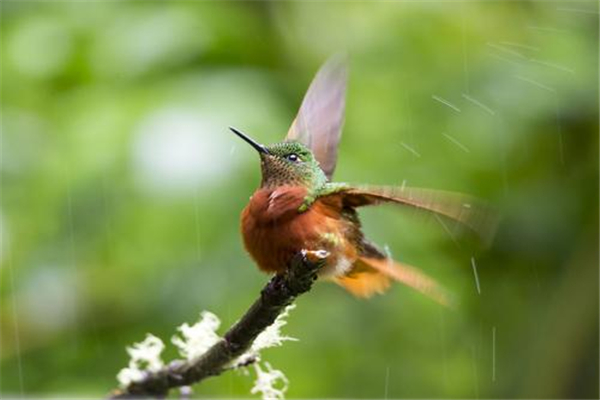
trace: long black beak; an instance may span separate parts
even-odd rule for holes
[[[265,154],[270,154],[268,150],[264,145],[260,144],[242,132],[237,129],[233,127],[229,127],[230,130],[248,143],[255,149],[260,153]]]

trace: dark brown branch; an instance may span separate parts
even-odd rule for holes
[[[295,255],[285,273],[275,275],[262,290],[260,296],[238,322],[233,325],[226,333],[224,337],[194,362],[189,362],[182,360],[175,360],[158,372],[148,374],[143,380],[131,383],[127,388],[114,391],[110,398],[115,399],[124,398],[147,397],[161,398],[166,396],[170,389],[195,384],[209,377],[218,375],[231,368],[231,363],[249,349],[256,337],[274,322],[278,315],[300,295],[310,290],[313,282],[317,277],[316,272],[322,265],[326,256],[326,252],[305,252]]]

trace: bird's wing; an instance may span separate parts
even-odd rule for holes
[[[304,98],[299,111],[286,136],[286,141],[298,141],[311,149],[325,174],[329,179],[333,175],[337,159],[337,150],[342,128],[344,117],[347,74],[346,62],[342,56],[333,56],[320,69],[313,80]]]
[[[486,202],[466,194],[429,189],[388,186],[368,186],[356,187],[340,186],[340,189],[325,196],[341,196],[343,205],[353,208],[389,202],[421,210],[448,218],[458,222],[469,228],[479,235],[484,243],[489,244],[495,232],[498,222],[498,214]]]

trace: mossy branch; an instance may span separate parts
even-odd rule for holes
[[[201,356],[192,362],[181,360],[174,360],[159,371],[152,373],[148,372],[144,379],[133,382],[126,388],[116,390],[111,394],[110,399],[137,398],[165,398],[170,389],[198,383],[211,376],[219,376],[222,372],[232,369],[232,362],[248,350],[258,335],[271,325],[284,309],[294,301],[296,297],[310,290],[320,268],[328,253],[321,251],[314,252],[304,251],[295,256],[285,272],[274,276],[262,290],[260,296],[237,323],[231,326],[222,339],[211,347]]]

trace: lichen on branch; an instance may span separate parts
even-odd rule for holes
[[[262,290],[260,295],[238,322],[231,326],[222,338],[218,338],[215,332],[218,327],[218,319],[213,315],[204,314],[200,322],[192,327],[186,324],[180,327],[180,336],[175,336],[173,341],[179,348],[184,359],[175,360],[167,365],[159,367],[153,363],[154,368],[143,370],[135,363],[130,365],[134,371],[129,380],[123,382],[122,387],[112,393],[111,398],[165,397],[171,389],[196,384],[209,377],[219,375],[225,371],[248,365],[256,361],[259,352],[262,348],[280,345],[283,340],[289,339],[278,334],[280,328],[285,322],[279,317],[294,300],[298,296],[310,290],[319,270],[328,255],[326,251],[302,251],[294,256],[285,272],[274,276]],[[206,346],[206,341],[194,342],[207,330],[212,329],[215,341]],[[128,350],[133,357],[132,351],[136,349],[144,355],[144,347],[134,346]],[[156,341],[152,339],[153,350],[162,349]]]

